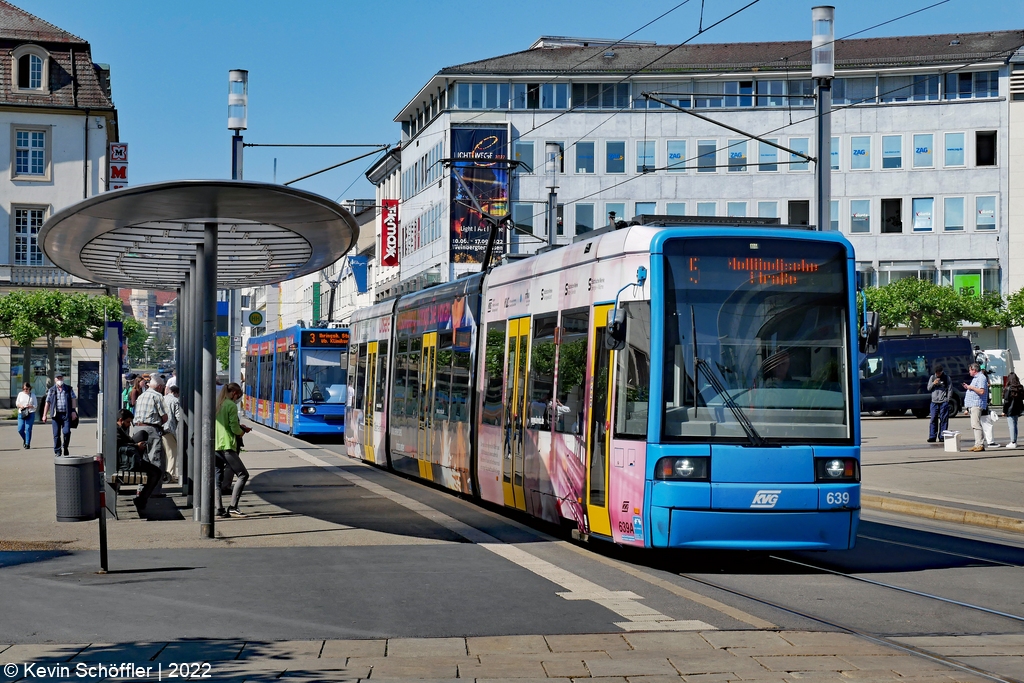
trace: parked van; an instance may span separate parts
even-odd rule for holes
[[[971,342],[965,337],[929,335],[912,335],[897,337],[880,337],[877,352],[862,357],[860,368],[862,412],[893,412],[900,414],[909,409],[916,417],[923,418],[929,415],[931,397],[926,385],[935,364],[940,363],[951,381],[953,390],[950,400],[950,415],[955,415],[962,409],[964,394],[962,383],[970,383],[969,366],[975,360]]]

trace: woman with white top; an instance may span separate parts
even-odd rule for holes
[[[33,426],[36,412],[38,406],[37,399],[32,389],[32,385],[24,382],[23,389],[19,394],[16,400],[16,407],[18,410],[18,432],[22,439],[24,449],[29,449],[30,447]]]

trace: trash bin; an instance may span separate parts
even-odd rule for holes
[[[990,384],[990,405],[998,407],[1002,405],[1002,392],[1003,388],[1001,384]]]
[[[100,509],[100,499],[98,487],[99,477],[98,462],[95,456],[54,456],[55,482],[56,518],[58,522],[68,522],[89,521],[97,519]]]

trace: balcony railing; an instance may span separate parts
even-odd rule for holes
[[[87,281],[77,278],[57,267],[51,265],[47,266],[8,265],[0,267],[0,282],[8,282],[12,285],[31,287],[69,287],[74,286],[78,287],[91,285]]]

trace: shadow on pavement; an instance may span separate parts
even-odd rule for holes
[[[465,542],[463,537],[392,501],[375,494],[338,477],[326,476],[320,467],[297,467],[265,471],[255,476],[246,489],[269,503],[293,513],[349,527],[426,539]]]
[[[26,550],[24,551],[0,551],[0,568],[10,567],[19,565],[46,561],[71,554],[69,551],[61,550]]]

